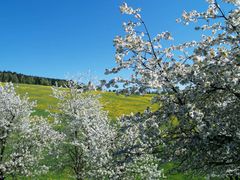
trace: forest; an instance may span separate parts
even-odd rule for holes
[[[48,78],[44,77],[40,77],[36,76],[28,75],[23,74],[9,71],[0,71],[0,82],[10,82],[14,83],[31,84],[40,85],[49,86],[53,86],[57,84],[60,86],[66,84],[66,80],[60,79]]]

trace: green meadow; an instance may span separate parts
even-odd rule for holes
[[[151,104],[151,100],[153,96],[153,95],[149,94],[141,96],[137,95],[128,96],[122,95],[117,95],[116,93],[112,92],[102,92],[98,91],[94,93],[96,93],[100,95],[100,102],[102,103],[103,107],[104,110],[108,111],[110,119],[115,119],[120,116],[124,114],[127,115],[131,113],[143,112],[147,107],[151,107],[152,110],[156,110],[158,106],[157,104]],[[57,101],[52,95],[52,91],[51,86],[32,85],[26,84],[16,84],[16,91],[21,95],[25,95],[25,94],[31,99],[29,100],[35,101],[37,102],[37,106],[34,113],[35,115],[39,115],[46,116],[51,112],[56,112]]]
[[[108,111],[110,119],[115,119],[123,114],[127,115],[132,113],[143,112],[149,106],[153,111],[158,108],[158,104],[151,104],[151,100],[154,95],[148,94],[142,96],[136,95],[127,96],[123,95],[118,95],[113,92],[103,92],[97,91],[93,93],[100,94],[100,101],[102,104],[104,110]],[[16,91],[22,96],[27,95],[31,101],[36,101],[37,105],[33,114],[34,115],[44,116],[48,116],[50,112],[57,112],[56,108],[58,102],[52,95],[52,91],[51,86],[32,85],[26,84],[15,84]],[[64,170],[60,172],[51,171],[47,174],[36,178],[36,179],[41,180],[57,180],[74,179],[68,175],[72,173],[67,170]],[[184,180],[188,179],[201,180],[204,178],[196,177],[190,177],[186,175],[180,174],[168,176],[166,179],[175,180]],[[164,166],[164,170],[170,169],[171,165]],[[21,178],[24,179],[29,179],[27,178]]]

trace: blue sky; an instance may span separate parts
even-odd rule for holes
[[[8,70],[26,74],[57,78],[65,78],[68,74],[73,75],[90,71],[100,79],[106,78],[104,75],[104,70],[114,66],[114,49],[112,41],[116,35],[122,34],[121,24],[128,17],[120,14],[119,9],[119,5],[125,1],[115,0],[18,0],[11,0],[7,1],[0,1],[0,70]],[[142,15],[150,30],[153,35],[159,32],[169,30],[173,35],[176,43],[199,38],[197,34],[193,32],[193,27],[187,27],[175,23],[175,19],[179,17],[184,9],[189,10],[196,9],[204,10],[207,6],[204,0],[125,0],[130,6],[142,8]]]

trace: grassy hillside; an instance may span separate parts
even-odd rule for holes
[[[148,95],[140,96],[134,95],[130,96],[118,95],[112,92],[96,92],[101,95],[100,100],[104,107],[104,110],[107,110],[109,113],[109,117],[114,119],[115,118],[120,116],[124,114],[130,114],[131,112],[135,113],[139,112],[143,112],[148,106],[152,108],[153,110],[157,109],[157,104],[153,105],[149,102],[153,96],[154,95]],[[24,84],[17,84],[16,86],[16,90],[19,94],[23,95],[27,93],[28,97],[32,100],[36,100],[37,101],[37,105],[35,114],[40,115],[46,115],[48,114],[47,110],[49,110],[53,112],[56,111],[57,100],[53,97],[51,96],[52,92],[51,86],[32,85]]]
[[[130,114],[131,112],[135,113],[139,112],[143,112],[148,106],[152,108],[152,110],[156,110],[158,106],[157,104],[151,105],[150,101],[153,95],[147,95],[141,96],[133,95],[131,96],[117,95],[111,92],[95,92],[101,95],[100,101],[103,105],[105,110],[109,111],[109,117],[113,119],[120,116],[124,114]],[[16,84],[16,91],[21,95],[27,94],[30,100],[37,100],[37,105],[36,110],[34,114],[39,115],[47,116],[49,114],[48,110],[52,112],[56,112],[57,100],[51,96],[52,92],[51,86],[32,85],[24,84]],[[53,172],[51,171],[47,174],[36,178],[42,180],[57,180],[55,179],[61,180],[74,179],[69,177],[70,172],[66,171],[60,172]],[[177,175],[166,176],[171,180],[184,180],[188,179],[197,180],[202,180],[205,178],[197,177],[191,177],[181,174],[175,174]],[[169,167],[165,166],[166,169],[169,169]],[[29,178],[21,178],[27,180]]]

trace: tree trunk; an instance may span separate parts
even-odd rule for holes
[[[1,171],[0,173],[0,180],[4,180],[5,178],[3,173]]]
[[[239,180],[239,179],[238,175],[234,176],[229,176],[229,179],[232,180]]]
[[[76,180],[83,180],[83,179],[81,175],[77,175]]]

